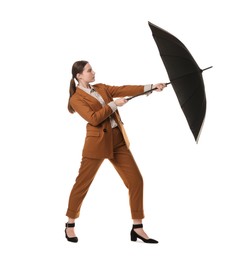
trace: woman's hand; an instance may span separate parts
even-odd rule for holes
[[[117,99],[114,101],[117,107],[118,106],[122,106],[128,102],[125,98],[121,98]]]
[[[153,85],[152,89],[156,90],[156,91],[160,92],[167,86],[166,83],[158,83],[154,85]]]

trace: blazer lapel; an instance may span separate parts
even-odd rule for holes
[[[96,106],[97,107],[98,105],[100,109],[102,106],[100,102],[94,97],[82,90],[83,89],[77,88],[76,93],[82,97],[82,98],[87,100],[90,103],[94,103],[92,104]],[[103,99],[105,103],[106,104],[107,104],[113,100],[110,95],[108,95],[107,91],[105,89],[101,88],[98,87],[94,85],[93,87],[97,93],[101,94],[100,95]]]
[[[99,101],[94,97],[90,95],[81,89],[79,88],[77,88],[76,93],[82,97],[82,98],[87,100],[88,101],[100,106],[101,107],[102,107]]]

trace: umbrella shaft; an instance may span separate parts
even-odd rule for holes
[[[197,71],[191,72],[176,78],[173,79],[169,82],[165,84],[168,85],[172,83],[173,81],[178,80],[185,77],[190,75],[193,74],[200,72],[201,73],[204,71],[209,69],[213,67],[211,66],[209,67],[208,67],[199,71]]]
[[[212,68],[212,66],[208,67],[202,70],[189,73],[188,73],[184,75],[171,80],[171,81],[164,84],[168,85],[171,84],[173,81],[178,80],[192,74],[199,72],[201,72],[201,73],[206,70]],[[131,100],[131,99],[145,94],[150,93],[154,90],[158,89],[157,88],[153,88],[153,89],[147,91],[139,94],[138,95],[127,98],[125,99],[127,100]]]

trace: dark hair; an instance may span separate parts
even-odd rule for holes
[[[78,73],[82,73],[86,64],[88,64],[88,61],[82,60],[79,61],[75,62],[72,67],[72,78],[70,82],[69,94],[70,94],[68,102],[68,109],[70,113],[74,113],[75,112],[71,105],[70,104],[70,99],[72,95],[76,92],[76,86],[74,78],[75,79],[78,81],[77,76]]]

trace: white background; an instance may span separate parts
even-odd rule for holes
[[[1,259],[77,259],[194,259],[227,259],[227,218],[227,147],[228,143],[227,136],[227,37],[225,1],[142,0],[86,1],[69,0],[59,1],[28,1],[2,0],[0,6],[1,47],[0,52],[0,103],[1,123],[0,150],[1,148],[0,188],[1,212],[0,217]],[[173,34],[185,44],[201,68],[214,66],[203,74],[207,98],[207,110],[204,127],[197,145],[194,140],[171,86],[161,93],[154,93],[148,97],[140,97],[131,101],[119,110],[131,141],[131,149],[142,173],[145,184],[145,229],[151,237],[159,240],[159,245],[150,245],[130,242],[131,222],[127,190],[109,162],[105,161],[98,173],[84,202],[80,217],[76,223],[76,231],[79,238],[79,244],[68,243],[64,236],[65,213],[67,208],[68,197],[80,164],[82,147],[85,133],[85,122],[77,115],[70,115],[67,110],[68,94],[72,63],[81,59],[89,60],[96,73],[96,81],[112,85],[141,84],[167,82],[168,78],[149,28],[148,20]]]

